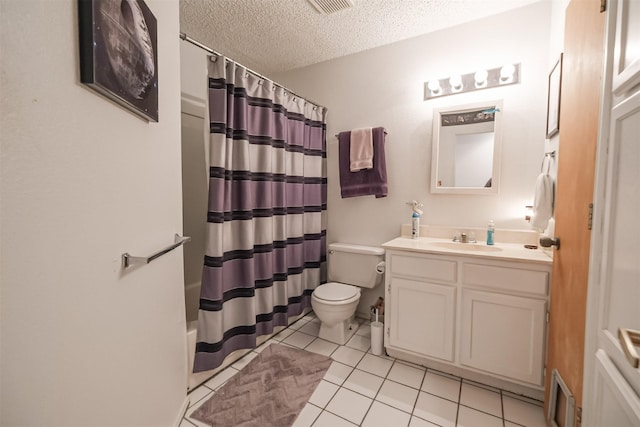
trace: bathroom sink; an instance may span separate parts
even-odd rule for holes
[[[448,242],[432,242],[431,245],[447,249],[458,250],[462,251],[483,252],[498,252],[503,250],[499,247],[476,243],[470,243]]]

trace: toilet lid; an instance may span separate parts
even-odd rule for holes
[[[359,289],[355,286],[343,284],[335,282],[330,282],[319,286],[315,289],[314,294],[316,298],[329,301],[341,301],[353,298],[353,297],[357,296]]]

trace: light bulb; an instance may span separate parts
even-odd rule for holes
[[[515,66],[512,64],[505,64],[501,69],[500,74],[500,78],[501,82],[505,82],[511,80],[515,71]]]
[[[482,87],[486,85],[487,81],[488,73],[486,70],[482,69],[477,71],[474,76],[475,84],[476,87]]]
[[[441,88],[439,82],[440,81],[433,79],[435,80],[430,80],[428,83],[428,88],[433,94],[437,94],[440,90]]]
[[[453,91],[460,91],[462,88],[462,79],[460,75],[454,75],[450,77],[449,82]]]
[[[531,205],[525,205],[524,213],[524,217],[527,222],[530,222],[532,218],[533,214],[533,206]]]

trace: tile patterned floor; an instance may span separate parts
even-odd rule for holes
[[[295,427],[311,427],[372,426],[391,427],[401,426],[416,427],[450,426],[481,427],[542,427],[546,426],[541,402],[533,400],[485,385],[473,382],[386,356],[375,356],[370,351],[370,331],[369,322],[363,322],[357,332],[346,345],[341,346],[318,338],[319,322],[314,314],[310,313],[190,393],[191,403],[179,427],[206,426],[189,416],[219,388],[269,344],[277,342],[332,357],[334,361],[294,424]]]

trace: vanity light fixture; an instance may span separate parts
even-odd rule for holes
[[[463,74],[454,74],[448,77],[437,79],[432,79],[424,83],[424,99],[426,100],[438,97],[484,89],[519,83],[520,77],[521,63],[515,64],[506,64],[503,66],[490,69],[481,69],[471,73]]]

